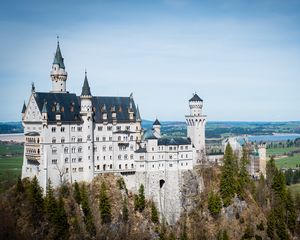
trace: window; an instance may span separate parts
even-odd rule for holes
[[[72,147],[72,153],[75,153],[76,152],[76,148],[74,147]]]
[[[63,136],[61,139],[61,143],[65,143],[65,138]]]
[[[97,170],[101,169],[100,168],[100,165],[97,165]]]
[[[69,168],[66,168],[66,173],[70,172],[69,171]]]
[[[52,164],[57,164],[57,159],[52,159]]]
[[[79,147],[78,149],[78,153],[81,153],[82,151],[82,147]]]
[[[77,127],[77,131],[80,132],[82,131],[82,127]]]
[[[74,132],[75,132],[75,127],[71,127],[71,131]]]
[[[61,127],[61,132],[65,132],[65,127]]]
[[[68,152],[68,147],[65,147],[64,149],[64,153],[67,154]]]
[[[183,146],[180,146],[180,149],[183,150]]]
[[[102,131],[103,129],[103,127],[102,126],[98,126],[98,131]]]
[[[128,167],[127,163],[126,165],[125,163],[125,169],[129,168]]]
[[[130,131],[128,130],[130,130],[130,126],[126,126],[126,130]]]
[[[89,134],[87,137],[87,140],[90,140],[91,138],[91,136]]]
[[[126,153],[124,156],[124,160],[127,160],[128,159],[128,155]]]
[[[169,159],[172,159],[172,155],[169,155]]]
[[[112,164],[110,164],[110,169],[112,169]]]
[[[106,146],[103,146],[102,149],[104,151],[106,151]]]
[[[97,147],[95,146],[94,148],[94,152],[97,152]]]
[[[82,142],[82,137],[78,137],[78,142]]]
[[[54,136],[52,139],[52,143],[56,143],[56,138]]]
[[[186,154],[186,158],[188,158],[188,154]]]
[[[76,158],[72,158],[72,163],[75,163],[76,162]]]
[[[130,141],[133,141],[133,136],[130,136]]]
[[[56,132],[56,128],[54,127],[52,127],[51,131],[54,132]]]
[[[134,164],[131,164],[131,168],[134,168]]]
[[[72,136],[71,141],[74,142],[75,142],[76,139],[75,136]]]
[[[77,172],[77,169],[76,168],[72,168],[73,173]]]
[[[107,126],[107,130],[110,131],[112,130],[112,127],[111,126]]]
[[[134,157],[132,153],[130,156],[131,161],[132,160],[133,160]]]
[[[118,136],[118,141],[121,141],[121,136]]]
[[[112,145],[109,146],[109,151],[112,151],[113,147],[112,149]]]
[[[96,141],[99,141],[99,137],[96,137]]]
[[[104,137],[103,136],[102,141],[106,141],[106,137]]]
[[[121,126],[117,126],[117,130],[120,131],[121,130]]]
[[[104,164],[103,167],[103,171],[107,170],[106,169],[106,164]]]
[[[130,147],[131,152],[132,151],[134,147],[133,146],[132,144]]]
[[[172,167],[173,165],[174,164],[169,164],[169,167]]]
[[[172,147],[169,147],[169,150],[172,150]]]
[[[186,151],[188,148],[188,146],[185,146]]]
[[[154,160],[154,156],[152,156],[152,160]]]
[[[57,154],[57,150],[54,146],[52,149],[52,154]]]
[[[82,157],[79,157],[78,160],[78,162],[82,162]]]
[[[79,167],[78,170],[79,172],[83,172],[83,167]]]
[[[103,156],[103,160],[105,160],[105,156]]]
[[[121,169],[121,164],[119,164],[119,169]]]
[[[67,162],[68,164],[69,160],[66,156],[65,161],[66,164]]]
[[[121,160],[122,158],[122,156],[120,155],[118,155],[118,159]]]

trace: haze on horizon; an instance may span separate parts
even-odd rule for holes
[[[0,29],[2,33],[0,40],[0,66],[1,102],[0,121],[20,121],[22,104],[30,98],[31,81],[35,83],[36,90],[45,92],[51,89],[50,71],[56,47],[56,36],[60,35],[60,44],[68,74],[67,87],[68,91],[80,94],[86,68],[93,95],[129,96],[133,91],[135,101],[139,106],[143,119],[177,120],[182,121],[188,112],[188,100],[195,91],[204,101],[204,114],[208,115],[208,121],[275,121],[300,120],[299,104],[300,100],[300,1],[292,0],[264,0],[244,1],[238,0],[216,1],[168,0],[140,1],[36,1],[6,1],[1,3],[0,14]]]

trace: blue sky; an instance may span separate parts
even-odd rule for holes
[[[92,94],[97,95],[112,95],[129,96],[132,91],[144,119],[177,120],[184,120],[184,115],[188,113],[188,100],[195,91],[204,99],[204,110],[209,120],[256,121],[273,121],[300,120],[299,102],[300,104],[300,1],[259,0],[247,1],[234,0],[220,1],[165,0],[141,1],[60,1],[29,1],[2,1],[0,9],[0,79],[1,89],[0,100],[1,104],[0,121],[17,121],[21,119],[20,111],[24,100],[29,101],[31,81],[35,83],[37,91],[47,91],[51,90],[50,71],[56,46],[56,36],[60,35],[60,44],[68,73],[67,88],[70,92],[80,93],[86,67]]]

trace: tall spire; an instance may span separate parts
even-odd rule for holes
[[[85,71],[85,73],[84,84],[83,84],[81,96],[91,96],[90,86],[89,85],[87,77],[87,71]]]
[[[137,104],[136,113],[136,120],[141,120],[141,118],[138,105]]]
[[[59,38],[57,35],[57,47],[54,59],[53,64],[58,64],[60,68],[65,69],[64,60],[61,53],[59,42]]]
[[[25,100],[22,108],[22,112],[20,113],[25,113],[26,109],[26,107]]]

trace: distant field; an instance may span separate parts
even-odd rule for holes
[[[299,150],[299,147],[290,147],[288,148],[271,148],[267,149],[267,154],[268,156],[277,155],[285,155],[292,151],[297,150]]]
[[[300,194],[300,183],[296,184],[294,184],[290,186],[288,186],[288,187],[293,195]]]
[[[24,146],[20,145],[8,144],[10,145],[0,145],[0,192],[12,183],[17,179],[17,177],[21,175],[21,171],[23,154],[23,147]]]
[[[300,163],[300,154],[295,154],[294,156],[290,157],[286,157],[279,159],[278,158],[275,162],[277,166],[277,167],[282,168],[295,168],[297,164],[298,166]]]

